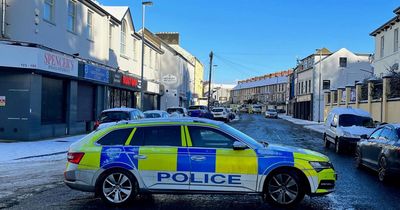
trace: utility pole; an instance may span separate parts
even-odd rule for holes
[[[210,59],[210,63],[209,76],[209,80],[208,95],[208,110],[210,110],[210,106],[211,94],[211,83],[212,71],[213,63],[212,65],[213,61],[213,52],[211,51],[209,55]]]

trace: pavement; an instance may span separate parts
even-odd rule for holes
[[[297,125],[301,125],[305,128],[311,130],[312,130],[319,133],[324,133],[324,122],[317,123],[319,122],[305,120],[294,118],[291,116],[284,114],[280,115],[279,114],[279,119],[280,118],[295,124]]]
[[[282,119],[266,119],[261,115],[255,115],[241,114],[240,120],[230,123],[230,125],[258,140],[264,140],[272,144],[280,144],[310,149],[327,155],[330,159],[334,166],[339,178],[336,184],[336,191],[326,196],[318,197],[306,197],[295,209],[398,209],[400,197],[400,180],[396,179],[386,184],[378,182],[377,173],[367,169],[356,169],[354,165],[353,156],[349,154],[336,154],[333,148],[328,149],[324,148],[321,134],[309,129],[304,128],[305,125],[298,125]],[[66,163],[65,156],[61,159],[50,158],[56,156],[46,156],[38,158],[26,159],[17,161],[0,163],[0,208],[15,209],[43,209],[48,210],[57,209],[114,209],[107,206],[91,193],[82,192],[69,189],[63,182],[63,171]],[[220,210],[224,209],[237,210],[260,209],[280,209],[266,204],[259,196],[243,195],[217,195],[208,194],[204,195],[141,195],[131,204],[117,209],[157,209],[174,210],[179,209],[206,210],[213,209]]]
[[[0,150],[2,155],[0,155],[0,163],[4,162],[15,161],[26,159],[38,158],[47,156],[64,154],[67,152],[69,145],[85,136],[86,135],[78,135],[74,136],[70,136],[50,139],[40,141],[18,142],[7,143],[0,142]]]

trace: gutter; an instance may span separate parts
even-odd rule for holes
[[[7,3],[6,5],[6,0],[2,0],[1,5],[2,16],[1,17],[1,38],[5,38],[6,36],[5,29],[6,25],[5,21],[6,9]]]

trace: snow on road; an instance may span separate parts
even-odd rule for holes
[[[0,152],[1,154],[0,159],[0,163],[15,160],[31,157],[37,157],[52,154],[62,153],[67,151],[69,146],[74,142],[80,139],[86,135],[79,135],[77,136],[72,136],[53,139],[49,140],[29,142],[4,143],[0,143]]]
[[[32,192],[32,190],[38,192],[63,181],[63,170],[65,169],[66,161],[66,152],[72,143],[80,139],[85,135],[79,135],[40,141],[30,142],[0,143],[0,204],[10,203],[18,201],[20,195],[27,195],[28,192]]]
[[[288,121],[298,125],[302,125],[304,128],[315,131],[320,133],[324,133],[324,122],[320,122],[320,123],[313,121],[304,120],[291,117],[292,116],[284,115],[279,115],[280,118]]]

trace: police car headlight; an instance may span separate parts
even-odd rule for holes
[[[310,163],[310,164],[314,169],[315,170],[318,172],[319,172],[325,169],[329,169],[332,168],[333,170],[333,165],[329,162],[325,162],[313,161],[308,162]]]

